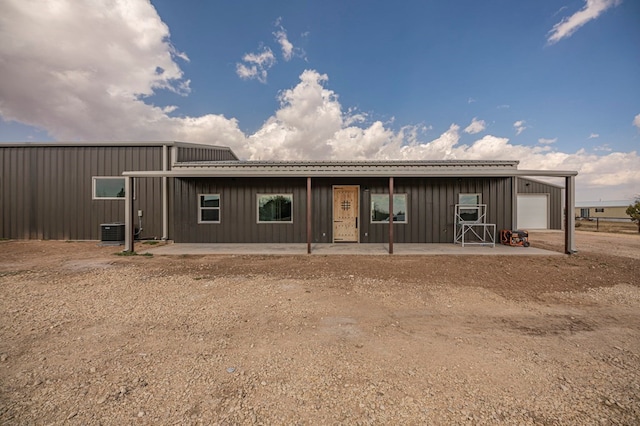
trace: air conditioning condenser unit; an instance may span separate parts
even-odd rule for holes
[[[101,224],[101,245],[119,245],[124,244],[125,238],[125,223],[108,223],[106,224]]]

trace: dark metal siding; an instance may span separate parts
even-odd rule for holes
[[[549,229],[562,229],[563,210],[562,205],[562,192],[563,188],[530,179],[522,178],[518,178],[518,193],[523,194],[549,194],[549,216],[550,220],[549,225]]]
[[[173,205],[173,241],[178,242],[209,243],[298,243],[306,241],[306,180],[302,178],[257,179],[241,178],[210,178],[202,179],[174,178],[175,201]],[[257,197],[258,193],[293,193],[293,223],[257,224]],[[198,210],[199,194],[220,194],[220,212],[221,224],[198,224]]]
[[[175,242],[248,243],[254,242],[299,243],[306,242],[306,180],[302,178],[253,179],[249,178],[175,178],[172,235]],[[394,224],[394,241],[400,243],[453,243],[454,206],[458,202],[458,193],[482,193],[482,203],[487,204],[488,223],[495,223],[497,230],[511,228],[512,206],[512,187],[510,178],[395,178],[394,193],[407,193],[409,215],[408,224]],[[380,243],[388,241],[388,224],[370,224],[370,193],[388,193],[388,178],[317,178],[312,180],[312,242],[332,243],[332,189],[334,185],[360,185],[360,217],[359,221],[360,241],[364,243]],[[294,224],[256,224],[256,198],[258,193],[294,193]],[[221,224],[198,224],[198,195],[208,193],[221,194]]]
[[[145,146],[52,146],[43,147],[0,147],[0,163],[2,167],[2,176],[0,200],[0,231],[3,238],[23,239],[100,240],[100,223],[124,222],[124,200],[92,200],[92,176],[119,176],[124,170],[159,170],[162,166],[162,148]],[[135,179],[135,210],[143,210],[143,237],[161,236],[161,179],[157,178]]]
[[[448,243],[454,241],[454,213],[459,193],[482,193],[482,203],[487,205],[487,223],[495,223],[497,230],[511,227],[511,180],[507,178],[394,178],[394,194],[407,194],[408,212],[408,224],[394,224],[394,241],[400,243]],[[388,179],[369,184],[368,191],[361,191],[362,207],[361,211],[363,227],[361,237],[361,242],[388,242],[388,224],[372,224],[370,220],[370,194],[379,193],[388,193]]]
[[[222,147],[205,147],[201,148],[189,147],[178,147],[178,155],[177,162],[202,161],[234,161],[238,159],[230,149]]]

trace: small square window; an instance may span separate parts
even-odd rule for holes
[[[371,223],[389,223],[389,194],[371,194]],[[407,212],[407,194],[394,194],[393,199],[393,219],[394,223],[408,223]]]
[[[199,194],[198,222],[199,223],[220,223],[220,194]]]
[[[125,178],[121,177],[93,177],[93,193],[92,199],[102,199],[106,200],[111,199],[124,199],[125,195]]]
[[[598,213],[604,213],[604,208],[595,208],[595,212]]]
[[[257,194],[257,223],[293,223],[293,194]]]

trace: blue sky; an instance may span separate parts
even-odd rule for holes
[[[630,198],[640,193],[640,159],[640,2],[629,0],[515,1],[247,1],[225,2],[138,0],[93,3],[56,0],[25,5],[18,0],[8,0],[0,8],[0,36],[6,41],[0,48],[0,71],[5,76],[0,83],[0,141],[59,140],[126,140],[173,139],[229,145],[245,159],[520,159],[521,168],[579,170],[578,199]]]
[[[385,122],[394,119],[394,127],[423,123],[441,134],[454,122],[469,123],[475,116],[485,120],[489,131],[516,138],[513,122],[524,120],[529,130],[516,136],[521,144],[538,144],[538,138],[557,139],[560,146],[574,151],[582,147],[594,149],[607,143],[613,149],[629,150],[639,146],[638,129],[631,124],[640,107],[640,4],[628,1],[610,9],[569,37],[551,45],[546,41],[549,31],[565,16],[583,7],[583,2],[568,2],[564,7],[556,1],[515,2],[511,1],[415,2],[278,2],[256,8],[256,2],[238,2],[231,6],[209,5],[195,13],[175,2],[158,0],[153,3],[171,30],[173,43],[189,55],[192,63],[183,67],[192,80],[193,92],[180,108],[184,114],[203,114],[213,109],[238,118],[244,131],[251,133],[257,130],[277,107],[276,98],[278,91],[291,86],[304,69],[310,68],[329,75],[329,87],[339,94],[342,106],[355,107]],[[270,47],[278,61],[270,70],[266,83],[239,80],[234,71],[241,54],[260,50],[259,45]],[[278,54],[278,46],[273,35],[279,17],[291,43],[304,50],[304,56],[285,62]]]

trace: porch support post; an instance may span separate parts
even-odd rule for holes
[[[307,245],[307,254],[311,254],[312,227],[312,207],[311,184],[311,177],[307,177],[307,201],[306,205],[307,213],[306,217]]]
[[[511,229],[514,230],[519,229],[519,225],[517,222],[517,210],[518,188],[518,177],[513,175],[512,180],[512,218]]]
[[[125,179],[125,247],[123,251],[128,252],[134,252],[134,235],[135,237],[133,206],[133,178],[127,176]]]
[[[565,254],[573,254],[577,252],[575,244],[575,176],[566,176],[565,179]]]
[[[394,241],[393,226],[393,214],[394,210],[393,209],[394,187],[394,178],[390,176],[389,181],[389,254],[393,254],[393,245]]]

